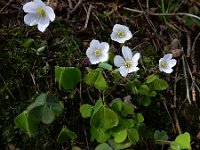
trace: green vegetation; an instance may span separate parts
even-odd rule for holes
[[[25,2],[20,1],[0,2],[0,15],[1,19],[0,30],[0,102],[1,109],[0,126],[0,148],[5,149],[41,149],[104,150],[143,149],[160,149],[183,150],[198,149],[199,143],[199,93],[200,77],[199,73],[200,63],[199,59],[200,53],[198,49],[199,45],[199,29],[200,25],[199,10],[199,2],[192,1],[185,2],[172,0],[148,1],[136,1],[132,0],[126,1],[93,1],[68,1],[59,3],[52,1],[47,2],[55,10],[56,18],[43,33],[38,31],[38,27],[25,25],[23,21],[24,16],[22,6]],[[111,34],[116,24],[124,25],[132,32],[133,36],[121,43],[111,39]],[[110,57],[105,61],[92,64],[93,56],[99,57],[105,50],[105,44],[100,42],[107,42],[110,50],[105,54]],[[165,60],[161,67],[169,71],[172,67],[173,72],[167,73],[159,68],[159,60],[167,55],[164,54],[172,54],[174,59]],[[90,46],[93,39],[99,40],[102,47]],[[90,53],[91,58],[87,58],[86,51],[95,47],[95,53]],[[121,28],[117,34],[121,38],[127,34]],[[123,52],[123,46],[130,48],[132,54]],[[42,17],[47,14],[41,7]],[[169,60],[176,60],[175,67]],[[139,58],[138,62],[133,60],[134,56]],[[123,62],[120,66],[115,64],[120,64],[119,58]]]

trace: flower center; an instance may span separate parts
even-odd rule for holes
[[[125,35],[125,34],[124,30],[118,30],[117,35],[119,38],[123,38]]]
[[[131,68],[133,64],[132,65],[132,61],[128,60],[126,60],[124,64],[125,68]]]
[[[97,57],[101,56],[102,54],[101,50],[97,49],[94,51],[94,55]]]
[[[162,61],[160,64],[161,67],[163,68],[167,68],[168,64],[167,61]]]
[[[36,10],[36,13],[38,17],[45,17],[46,13],[46,12],[42,7],[38,7]]]

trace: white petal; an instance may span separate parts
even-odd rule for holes
[[[163,73],[164,72],[169,74],[172,73],[173,69],[169,68],[165,69],[163,69]]]
[[[133,66],[137,66],[138,65],[138,61],[140,57],[140,53],[136,53],[132,58]]]
[[[131,49],[130,48],[126,46],[122,46],[122,52],[123,56],[125,59],[126,60],[131,60],[132,58],[132,54],[133,56]]]
[[[106,52],[106,54],[109,50],[109,44],[105,42],[103,42],[99,44],[99,49],[103,52],[101,53]]]
[[[38,30],[42,32],[44,32],[47,27],[48,27],[49,23],[49,19],[46,15],[46,17],[40,19],[40,21],[38,23]]]
[[[39,0],[34,0],[35,3],[40,6],[45,7],[46,5],[43,1]]]
[[[96,64],[100,62],[100,60],[96,57],[94,56],[90,58],[89,59],[91,63],[92,64]]]
[[[114,58],[114,64],[116,67],[120,67],[124,65],[125,61],[124,61],[123,57],[119,56],[120,55],[116,55]]]
[[[48,16],[46,15],[45,17],[41,17],[38,23],[39,24],[46,25],[48,26],[49,24],[50,22]],[[48,24],[48,25],[47,25],[47,24]]]
[[[94,56],[94,49],[93,49],[89,47],[86,51],[86,54],[88,58],[92,58],[90,57]]]
[[[170,60],[171,59],[173,55],[171,54],[168,54],[164,55],[163,59],[168,60]]]
[[[128,73],[135,72],[139,70],[139,68],[137,67],[131,67],[133,68],[129,68],[128,72],[129,71]]]
[[[129,29],[127,32],[126,30],[126,40],[128,40],[132,38],[132,34]]]
[[[119,24],[115,24],[113,28],[113,32],[115,32],[119,30],[122,30],[124,26]]]
[[[23,8],[24,12],[29,13],[35,13],[38,6],[37,3],[33,2],[29,2],[27,3],[23,6]]]
[[[39,17],[35,16],[37,15],[31,14],[27,14],[24,16],[24,20],[25,24],[32,26],[38,24],[39,20]]]
[[[98,40],[93,39],[90,43],[90,47],[96,49],[97,49],[100,43]]]
[[[163,58],[160,58],[159,61],[159,65],[163,60]]]
[[[109,56],[108,53],[106,53],[102,54],[103,55],[99,58],[100,60],[100,62],[104,62],[108,60]]]
[[[127,40],[124,38],[119,38],[118,34],[117,36],[118,33],[116,32],[112,32],[111,37],[112,40],[117,42],[119,43],[123,43]]]
[[[171,61],[170,59],[168,63],[169,67],[174,67],[176,65],[177,61],[175,59],[171,59]]]
[[[126,77],[128,74],[128,69],[124,67],[126,66],[121,66],[119,69],[120,73],[123,77]]]
[[[47,6],[46,5],[45,9],[48,16],[51,21],[54,21],[55,17],[55,15],[54,11],[51,7]]]

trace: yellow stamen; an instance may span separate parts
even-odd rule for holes
[[[46,13],[46,12],[42,7],[38,7],[36,10],[36,13],[38,17],[45,17]]]
[[[101,50],[97,49],[94,51],[94,55],[97,57],[101,56],[102,54]]]
[[[128,60],[126,60],[124,64],[125,67],[127,68],[131,68],[133,64],[132,65],[132,61]]]
[[[163,68],[167,68],[168,64],[166,61],[162,61],[160,64],[161,67]]]
[[[125,32],[123,30],[119,30],[117,33],[117,34],[119,38],[123,38],[125,36]]]

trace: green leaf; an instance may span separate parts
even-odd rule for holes
[[[107,88],[108,88],[107,82],[105,80],[102,74],[102,70],[101,72],[100,70],[97,78],[94,84],[95,88],[101,91],[106,89]]]
[[[83,118],[87,118],[91,117],[93,109],[93,106],[88,104],[83,104],[82,106],[81,104],[80,111],[80,112]]]
[[[143,97],[139,99],[139,104],[140,104],[147,107],[148,106],[151,104],[151,100],[149,96],[143,96]]]
[[[168,84],[165,80],[161,79],[158,79],[154,80],[153,84],[154,82],[154,86],[155,90],[164,90],[168,88]]]
[[[40,47],[36,50],[37,54],[38,54],[44,50],[45,50],[45,46],[42,46]]]
[[[143,122],[144,120],[144,118],[142,114],[141,113],[137,113],[135,117],[137,123],[139,124]]]
[[[76,146],[72,146],[72,150],[82,150],[80,147]]]
[[[134,144],[137,144],[135,143],[139,141],[139,134],[137,130],[138,129],[132,128],[127,130],[129,140]]]
[[[65,126],[63,126],[57,138],[57,142],[60,143],[64,143],[66,141],[71,140],[75,140],[77,137],[76,133],[75,133],[71,131]]]
[[[46,104],[44,107],[43,105],[42,116],[41,121],[46,124],[49,124],[53,122],[54,120],[54,114],[50,106],[49,108]]]
[[[134,114],[134,108],[133,104],[129,103],[123,103],[121,111],[121,114],[125,117],[130,114],[130,115],[133,114]]]
[[[84,77],[84,81],[89,85],[93,86],[97,89],[101,91],[106,89],[108,87],[107,83],[104,78],[102,74],[102,70],[93,70]]]
[[[167,141],[168,140],[168,136],[166,131],[162,130],[163,131],[156,130],[154,134],[154,139],[157,140],[162,140]]]
[[[95,82],[98,77],[99,73],[99,71],[97,70],[93,70],[90,72],[86,75],[85,74],[84,80],[87,84],[92,86],[92,84],[93,86]]]
[[[92,142],[97,139],[98,135],[98,133],[97,129],[93,126],[90,127],[91,138],[90,138]]]
[[[156,91],[153,91],[149,92],[148,96],[150,97],[154,97],[158,94],[157,93]]]
[[[129,140],[127,140],[121,143],[116,143],[113,139],[109,139],[111,140],[108,140],[108,142],[114,150],[123,150],[130,147],[132,144]]]
[[[170,150],[182,150],[180,146],[177,142],[173,141],[171,142],[170,143]]]
[[[158,79],[158,76],[153,74],[149,76],[148,76],[146,80],[146,84],[147,82],[148,84],[153,82],[154,80]]]
[[[112,134],[114,138],[114,141],[117,143],[121,143],[125,141],[127,137],[127,130],[122,128],[118,128],[116,129],[115,127],[115,130],[112,130]]]
[[[93,108],[94,111],[93,112],[94,115],[103,105],[103,103],[102,99],[98,99],[100,100],[97,100]]]
[[[98,143],[103,143],[107,141],[109,139],[110,139],[111,136],[109,132],[106,130],[102,128],[98,129],[96,129],[97,131],[97,135],[96,139]]]
[[[27,132],[28,135],[31,136],[38,131],[38,127],[39,123],[38,121],[33,119],[30,117],[29,116],[28,111],[25,111],[23,112],[17,116],[14,120],[15,125],[19,128]]]
[[[101,68],[112,71],[112,65],[111,65],[107,63],[99,63],[99,66],[97,67]]]
[[[55,74],[56,80],[57,80],[59,84],[59,86],[60,90],[62,86],[65,90],[70,89],[74,89],[75,85],[81,80],[81,73],[79,69],[78,68],[70,67],[60,67],[56,66],[55,69]]]
[[[45,104],[46,103],[47,95],[46,93],[44,93],[40,94],[36,99],[35,102],[30,105],[27,109],[29,110],[34,108]]]
[[[139,93],[145,95],[147,95],[148,97],[149,91],[149,87],[146,85],[141,85],[139,89],[138,90]]]
[[[181,149],[190,149],[190,143],[191,139],[190,138],[190,134],[187,132],[183,133],[185,134],[181,134],[176,137],[175,142],[179,145]]]
[[[113,100],[112,103],[112,109],[116,112],[120,112],[121,111],[123,102],[122,101],[120,98],[117,98]]]
[[[134,120],[132,119],[126,119],[120,118],[119,121],[119,125],[121,125],[125,127],[126,128],[132,128],[134,125]]]
[[[120,71],[115,71],[113,72],[114,82],[116,84],[118,84],[121,78],[121,76],[119,72]]]
[[[97,128],[100,128],[109,129],[113,127],[118,125],[118,117],[116,113],[111,109],[106,107],[107,106],[104,106],[100,108],[92,117],[90,121],[91,126],[93,126]]]
[[[56,111],[56,113],[61,113],[63,110],[63,108],[61,104],[57,98],[58,97],[56,97],[52,95],[48,95],[46,101],[48,106],[52,107],[50,108]]]
[[[106,143],[101,143],[103,144],[99,144],[95,149],[96,150],[114,150]]]
[[[27,48],[30,47],[30,46],[34,41],[35,40],[30,38],[28,39],[23,43],[23,47]]]

